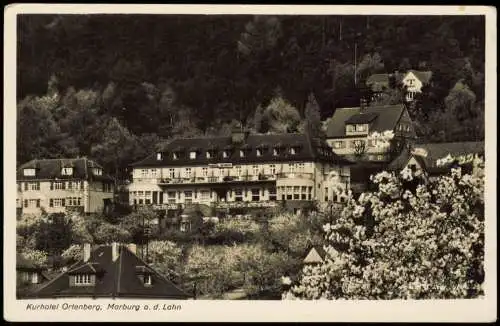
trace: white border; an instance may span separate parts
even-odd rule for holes
[[[422,322],[433,321],[482,322],[495,321],[497,300],[496,285],[496,133],[496,11],[495,7],[473,6],[370,6],[288,5],[149,5],[143,4],[127,5],[115,4],[111,5],[97,4],[80,5],[70,4],[12,4],[5,7],[4,18],[4,202],[4,319],[11,321],[221,321],[385,321],[407,321]],[[132,300],[89,300],[81,299],[37,300],[21,301],[15,299],[15,252],[16,235],[14,198],[16,194],[15,166],[16,148],[16,15],[21,13],[30,14],[55,13],[131,13],[154,14],[258,14],[331,15],[354,14],[385,15],[473,15],[482,14],[486,16],[485,80],[486,84],[486,186],[486,227],[485,298],[472,300],[374,301],[190,301]],[[106,307],[108,303],[163,304],[181,303],[182,311],[115,312],[53,311],[48,310],[30,311],[25,309],[27,303],[99,303]]]

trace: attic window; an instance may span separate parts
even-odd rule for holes
[[[173,154],[173,160],[177,160],[179,158],[179,154],[175,152]]]
[[[258,157],[262,156],[262,150],[261,149],[257,149],[256,152],[256,153]]]
[[[225,150],[224,152],[223,150],[223,158],[228,158],[229,156],[229,152]]]
[[[291,155],[295,155],[297,151],[295,147],[291,147],[290,149],[290,153]]]
[[[353,132],[354,130],[354,126],[349,124],[347,125],[346,126],[346,131],[349,132]]]
[[[71,167],[66,167],[62,168],[62,175],[66,175],[69,176],[73,174],[73,168]]]
[[[212,156],[211,152],[209,151],[207,151],[206,154],[206,158],[211,158]]]
[[[158,152],[156,158],[157,156],[157,160],[160,161],[162,160],[162,153],[160,152]]]
[[[196,159],[197,153],[196,151],[191,151],[190,154],[190,159]]]
[[[24,176],[35,176],[36,174],[36,170],[32,168],[27,168],[22,172],[24,172]]]
[[[274,156],[278,156],[279,154],[279,149],[278,148],[274,148],[273,150],[273,154]]]
[[[239,150],[241,151],[238,153],[240,153],[240,157],[245,157],[245,152],[243,150]]]
[[[98,176],[102,175],[102,169],[100,168],[93,168],[93,173],[94,175],[98,175]]]
[[[150,274],[144,274],[143,277],[143,281],[144,285],[148,286],[152,285],[152,278]]]
[[[92,285],[93,283],[93,278],[91,274],[77,274],[75,275],[74,276],[74,284],[78,286],[85,285]]]

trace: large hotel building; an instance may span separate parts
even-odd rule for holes
[[[252,134],[242,131],[233,131],[232,136],[183,139],[178,139],[173,141],[160,151],[152,154],[141,161],[133,164],[133,181],[129,186],[129,199],[131,205],[154,205],[160,208],[171,209],[188,204],[204,204],[215,208],[264,207],[273,207],[281,203],[289,207],[300,208],[314,201],[325,202],[341,202],[346,198],[350,180],[350,162],[336,155],[326,142],[310,138],[303,134]]]

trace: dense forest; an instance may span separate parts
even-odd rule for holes
[[[126,175],[126,165],[150,153],[157,145],[176,137],[227,134],[234,125],[241,124],[257,132],[278,132],[304,130],[304,121],[318,121],[330,117],[338,107],[355,106],[368,92],[363,83],[371,73],[403,71],[410,69],[431,70],[434,80],[411,113],[419,128],[418,133],[424,141],[483,140],[484,114],[485,24],[483,16],[322,16],[174,15],[22,15],[18,17],[17,136],[17,164],[31,159],[70,156],[92,156],[118,176]],[[399,98],[389,93],[384,98],[390,102]]]

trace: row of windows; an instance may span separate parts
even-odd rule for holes
[[[61,175],[68,176],[74,175],[73,174],[74,170],[73,167],[63,167],[61,170]],[[32,168],[25,168],[23,171],[23,175],[26,176],[36,176],[36,169]],[[102,169],[100,168],[92,168],[92,170],[93,174],[98,176],[102,175]]]
[[[368,130],[368,124],[347,124],[346,127],[346,132],[367,132]]]
[[[81,197],[69,197],[65,198],[53,198],[49,199],[49,207],[55,207],[76,206],[80,206],[82,205],[82,201]],[[40,208],[41,204],[41,200],[39,199],[24,199],[24,203],[23,203],[25,208]]]
[[[50,183],[50,190],[84,190],[84,181],[54,181]],[[40,182],[36,181],[30,182],[24,182],[24,191],[40,191]],[[102,183],[102,192],[113,192],[113,187],[111,183]],[[22,190],[21,189],[21,183],[18,183],[18,191]]]
[[[92,275],[90,274],[78,274],[74,275],[74,283],[77,285],[91,285],[92,283]]]
[[[272,149],[272,156],[278,156],[283,153],[287,153],[291,155],[296,155],[300,150],[300,146],[291,147],[286,150],[280,147],[276,147]],[[208,150],[205,152],[205,156],[207,159],[216,158],[218,152],[214,150]],[[188,157],[192,160],[200,158],[201,153],[198,151],[190,151]],[[241,158],[245,157],[249,155],[250,149],[242,149],[238,151],[238,156]],[[255,153],[257,157],[263,156],[267,150],[266,148],[257,148]],[[229,158],[234,152],[230,150],[222,150],[222,158]],[[175,160],[182,158],[182,151],[172,152],[172,159]],[[162,160],[164,156],[164,153],[157,153],[157,160]]]
[[[266,169],[259,165],[254,165],[250,168],[244,168],[241,166],[234,166],[231,168],[215,168],[203,167],[201,170],[201,177],[216,176],[223,176],[225,170],[228,176],[232,174],[228,171],[234,168],[234,176],[267,174],[274,175],[278,172],[276,165],[272,164]],[[195,176],[194,172],[195,168],[169,168],[167,177],[172,179],[184,177],[186,178],[190,178]],[[157,169],[141,169],[140,174],[142,178],[155,178],[159,177]],[[305,163],[288,163],[289,172],[293,173],[296,172],[305,172]]]
[[[334,141],[333,144],[333,148],[336,149],[350,148],[354,148],[368,144],[368,146],[372,146],[375,147],[379,144],[379,140],[374,139],[366,141],[367,140],[342,140]]]
[[[309,186],[310,187],[304,186],[284,186],[282,187],[278,187],[278,192],[282,193],[281,194],[281,199],[284,200],[312,200],[312,195],[313,187]]]

